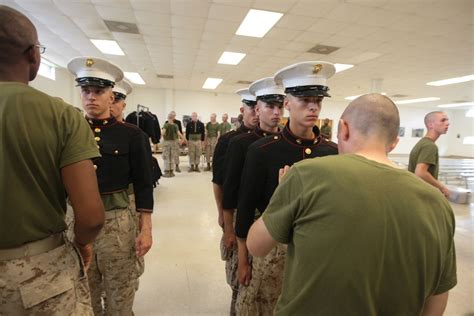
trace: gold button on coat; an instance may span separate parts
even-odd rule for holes
[[[306,154],[309,155],[313,152],[312,151],[310,148],[306,148],[305,151]]]
[[[120,152],[117,150],[115,150],[114,153],[117,154]]]
[[[96,167],[98,166],[94,164],[94,168],[96,171],[98,167]]]
[[[101,129],[99,128],[95,128],[94,131],[96,133],[100,133],[101,131]]]
[[[95,136],[95,141],[97,141],[97,142],[101,140],[101,138],[97,136],[96,138]]]

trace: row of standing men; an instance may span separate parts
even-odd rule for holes
[[[180,146],[188,144],[189,165],[190,164],[189,172],[200,172],[199,166],[202,153],[205,153],[207,165],[206,171],[211,171],[212,167],[212,159],[218,138],[231,130],[232,126],[228,121],[228,114],[222,115],[222,122],[218,123],[216,119],[216,114],[211,114],[210,121],[205,125],[199,120],[196,112],[191,113],[191,121],[187,124],[185,135],[183,133],[180,121],[176,119],[176,113],[173,111],[168,114],[168,118],[163,127],[163,158],[165,165],[164,177],[174,177],[174,171],[181,172],[179,165]]]
[[[329,62],[303,62],[281,69],[275,77],[263,78],[252,83],[249,88],[237,91],[242,101],[243,124],[239,129],[222,136],[219,140],[214,154],[213,183],[214,192],[219,214],[218,222],[223,229],[221,248],[222,259],[226,261],[226,270],[227,280],[232,290],[232,297],[230,311],[230,315],[271,315],[281,291],[286,246],[278,245],[266,258],[253,258],[249,255],[245,240],[252,224],[265,210],[278,184],[279,169],[305,159],[338,154],[337,145],[321,135],[316,123],[321,111],[323,99],[329,96],[326,80],[335,74],[335,67]],[[289,113],[289,122],[283,128],[279,127],[285,107]]]

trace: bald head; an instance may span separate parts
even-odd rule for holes
[[[29,47],[38,43],[36,29],[30,20],[22,13],[5,5],[0,5],[0,64],[6,64],[17,61],[21,56]]]
[[[399,130],[400,121],[398,109],[391,99],[380,94],[367,94],[357,98],[348,105],[341,118],[347,122],[350,126],[363,136],[370,138],[377,137],[387,145],[394,143],[397,139]]]
[[[429,124],[434,121],[437,117],[438,115],[442,115],[446,114],[442,111],[434,111],[425,115],[424,119],[424,123],[427,128],[429,128]]]

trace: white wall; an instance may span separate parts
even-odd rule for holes
[[[452,155],[468,157],[474,157],[474,145],[463,145],[463,138],[467,136],[474,136],[474,118],[467,118],[465,115],[468,110],[453,110],[449,116],[450,120],[450,127],[447,136],[449,144],[449,154]]]
[[[165,89],[156,89],[136,88],[127,100],[127,114],[137,108],[136,105],[139,104],[149,107],[151,111],[157,115],[160,121],[166,120],[167,114],[173,110],[177,112],[177,118],[181,120],[184,115],[191,115],[192,112],[197,112],[200,119],[204,122],[209,121],[210,113],[216,113],[219,121],[223,113],[228,113],[230,117],[236,117],[239,112],[240,104],[239,97],[234,94],[207,92],[189,91]]]
[[[236,94],[218,93],[203,91],[192,91],[165,89],[153,89],[140,87],[135,85],[133,93],[128,97],[126,113],[130,113],[136,109],[137,104],[148,106],[152,112],[156,114],[161,122],[165,121],[168,113],[172,110],[176,111],[178,119],[182,119],[182,115],[189,115],[196,111],[203,122],[207,122],[211,113],[216,113],[219,121],[223,113],[228,113],[230,117],[235,117],[239,114],[240,100]],[[437,142],[441,155],[456,155],[470,157],[474,157],[474,145],[462,145],[463,136],[474,136],[474,118],[465,118],[465,110],[448,111],[451,124],[448,134],[441,136]],[[75,85],[74,79],[66,70],[58,68],[55,81],[38,76],[30,85],[49,94],[61,97],[67,102],[80,107],[79,90]],[[405,106],[399,108],[402,127],[405,127],[405,137],[401,138],[393,153],[398,154],[408,154],[419,139],[411,137],[412,129],[417,128],[424,128],[423,118],[426,113],[437,109],[413,108]],[[337,130],[337,122],[348,102],[336,102],[329,99],[324,100],[320,117],[334,120],[333,133],[334,142]],[[460,138],[456,138],[459,133]]]
[[[75,82],[73,77],[67,70],[60,68],[56,68],[56,80],[52,80],[38,75],[37,76],[34,81],[30,82],[31,86],[48,94],[52,96],[60,97],[66,102],[75,106],[80,107],[81,104],[80,101],[79,89],[75,87]]]

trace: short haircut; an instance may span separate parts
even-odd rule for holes
[[[342,118],[352,125],[361,135],[369,137],[377,135],[388,144],[386,145],[393,143],[398,137],[400,122],[399,112],[397,107],[391,99],[381,94],[367,94],[359,97],[350,103],[344,112]]]
[[[32,45],[36,44],[37,39],[36,30],[31,21],[22,13],[10,7],[4,5],[0,5],[0,63],[5,64],[20,57],[22,52],[27,50]]]
[[[437,114],[444,114],[444,112],[442,111],[434,111],[427,113],[424,118],[424,123],[427,128],[428,128],[428,124],[434,119]]]

